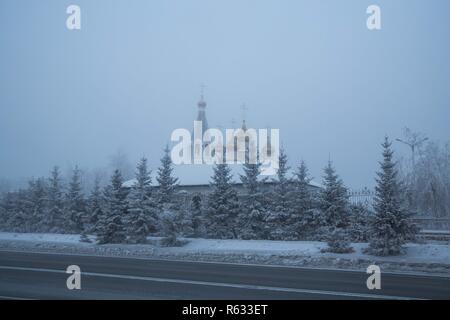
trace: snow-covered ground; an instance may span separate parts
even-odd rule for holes
[[[180,247],[158,247],[158,238],[149,237],[149,244],[141,245],[99,245],[80,242],[80,235],[48,234],[29,234],[0,232],[0,248],[37,251],[110,255],[188,259],[228,262],[237,262],[271,264],[359,269],[372,263],[385,265],[389,270],[404,271],[438,272],[450,275],[450,243],[428,243],[424,244],[410,243],[406,245],[406,253],[400,256],[378,257],[367,255],[362,252],[367,245],[366,243],[352,243],[355,252],[346,254],[323,253],[320,249],[327,248],[326,244],[322,242],[304,241],[235,240],[193,239],[185,239],[187,243]]]
[[[366,259],[374,258],[389,261],[427,263],[439,263],[450,264],[450,245],[440,244],[419,244],[411,243],[406,245],[406,254],[400,256],[388,257],[375,257],[362,253],[363,249],[367,247],[367,243],[353,243],[354,252],[347,254],[321,253],[321,250],[327,247],[326,243],[309,241],[279,241],[257,240],[222,240],[200,239],[189,239],[189,242],[184,246],[180,248],[171,248],[172,250],[185,251],[195,251],[207,253],[219,253],[228,254],[238,253],[257,254],[259,253],[286,256],[314,255],[316,256],[333,257],[353,259]]]
[[[41,233],[18,233],[0,232],[0,240],[12,240],[29,241],[40,242],[38,241],[46,242],[69,243],[80,243],[80,235],[76,234],[63,234]],[[91,239],[95,239],[92,236]]]

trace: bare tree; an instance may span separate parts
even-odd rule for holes
[[[437,217],[441,217],[450,216],[450,144],[442,145],[427,138],[421,133],[414,132],[405,127],[404,132],[405,138],[397,140],[410,146],[411,150],[411,160],[402,163],[402,173],[405,190],[406,200],[410,209],[415,211],[420,215],[429,215]]]

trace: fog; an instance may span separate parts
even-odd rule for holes
[[[433,140],[446,141],[450,136],[450,90],[449,1],[375,1],[381,8],[382,30],[370,32],[366,26],[366,8],[372,1],[227,0],[81,1],[48,1],[1,0],[0,5],[0,178],[15,181],[26,177],[46,175],[54,164],[60,165],[65,170],[75,165],[91,170],[108,167],[117,151],[126,155],[132,164],[145,154],[154,170],[175,128],[192,128],[203,83],[209,127],[231,128],[233,119],[238,126],[245,115],[248,127],[259,128],[267,127],[280,129],[280,138],[293,167],[303,158],[318,181],[327,161],[330,157],[346,184],[352,188],[371,187],[381,151],[380,144],[386,134],[394,139],[400,136],[404,126],[422,132]],[[74,2],[81,7],[81,30],[70,31],[66,27],[66,7]],[[408,155],[406,146],[394,143],[398,155]]]

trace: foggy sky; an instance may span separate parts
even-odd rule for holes
[[[347,185],[354,188],[371,185],[380,159],[380,145],[386,133],[393,138],[399,137],[404,126],[423,132],[432,139],[443,141],[450,140],[450,61],[450,19],[450,2],[446,0],[421,1],[417,0],[376,1],[222,0],[80,1],[49,1],[1,0],[0,5],[0,177],[11,179],[46,175],[55,163],[65,168],[78,164],[85,169],[108,165],[108,157],[119,149],[127,153],[132,162],[146,154],[153,169],[158,165],[163,148],[175,128],[191,128],[196,115],[201,83],[205,84],[206,113],[210,127],[231,128],[231,119],[242,122],[242,103],[247,105],[246,119],[249,127],[259,128],[267,126],[280,129],[280,137],[293,167],[304,158],[316,180],[320,180],[322,169],[330,156]],[[366,27],[366,7],[375,2],[382,10],[382,31],[369,31]],[[70,32],[66,27],[66,9],[71,3],[81,6],[82,30]],[[397,153],[407,154],[404,145],[394,144]]]

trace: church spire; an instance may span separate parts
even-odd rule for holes
[[[205,99],[204,98],[204,92],[205,86],[203,83],[201,86],[201,93],[200,97],[201,95],[201,100]]]
[[[245,131],[247,130],[246,121],[246,115],[247,107],[245,103],[244,102],[241,106],[242,116],[242,125],[241,129]]]
[[[247,129],[246,123],[245,119],[243,119],[242,126],[243,127],[241,127],[243,131],[246,131]]]
[[[201,92],[200,99],[197,105],[198,105],[198,112],[197,116],[196,121],[201,121],[202,123],[202,128],[203,134],[208,128],[208,126],[206,116],[206,109],[207,103],[205,102],[204,95],[204,90],[205,86],[203,84],[201,87]]]

